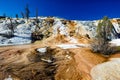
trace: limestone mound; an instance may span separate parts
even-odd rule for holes
[[[96,66],[91,69],[91,73],[90,73],[92,77],[93,80],[120,80],[120,58],[113,58],[112,60],[101,64],[96,65]]]

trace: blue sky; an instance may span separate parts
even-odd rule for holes
[[[30,16],[35,16],[36,7],[37,9],[38,7],[39,15],[40,16],[55,16],[68,19],[86,20],[91,20],[100,19],[104,16],[107,16],[111,18],[116,17],[120,17],[120,0],[0,0],[0,15],[3,15],[5,13],[6,15],[14,17],[16,15],[14,14],[19,14],[20,17],[21,15],[21,11],[24,12],[24,6],[25,8],[26,4],[29,4],[29,8],[31,13],[30,12]]]

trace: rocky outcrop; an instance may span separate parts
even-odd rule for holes
[[[101,64],[99,64],[92,68],[91,73],[92,79],[95,80],[120,80],[120,58],[113,58],[112,60]]]
[[[24,44],[33,42],[37,40],[42,40],[48,38],[52,36],[53,37],[63,36],[69,39],[74,36],[78,38],[81,38],[81,36],[84,37],[82,36],[89,38],[94,38],[96,35],[96,26],[98,25],[99,21],[100,20],[89,21],[85,21],[69,20],[59,18],[51,17],[38,17],[38,18],[37,22],[35,18],[31,18],[27,21],[26,19],[12,19],[0,20],[0,35],[1,37],[5,37],[4,40],[4,42],[3,43],[1,38],[0,45],[8,45],[18,44],[18,41],[15,40],[19,40],[20,44]],[[119,19],[113,19],[111,21],[114,27],[112,34],[111,32],[112,35],[111,39],[120,38],[115,36],[119,36],[120,28],[119,29],[120,23]],[[1,43],[2,41],[2,44]]]

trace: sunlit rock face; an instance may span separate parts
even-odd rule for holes
[[[112,19],[111,21],[114,27],[115,33],[118,33],[116,34],[118,39],[119,37],[120,39],[120,20],[118,19]]]
[[[62,22],[58,19],[56,20],[55,21],[53,27],[53,34],[56,35],[59,33],[62,35],[68,36],[69,35],[68,31],[68,27],[66,25],[62,24]]]
[[[81,27],[85,29],[86,31],[90,36],[91,37],[95,37],[96,33],[96,28],[98,24],[98,21],[80,21],[81,25]]]
[[[53,17],[39,17],[37,21],[37,23],[35,18],[31,18],[27,21],[26,19],[14,19],[16,18],[10,19],[6,19],[0,20],[0,45],[9,45],[24,44],[28,44],[32,42],[32,40],[36,41],[37,40],[43,40],[43,38],[48,38],[52,36],[57,37],[58,35],[58,34],[63,36],[69,39],[72,39],[73,36],[89,36],[89,38],[94,38],[96,35],[96,29],[99,22],[99,20],[89,21],[85,21],[71,20],[67,20],[59,18]],[[113,23],[114,28],[113,32],[110,34],[113,34],[113,37],[112,35],[111,40],[114,39],[119,38],[120,28],[120,20],[118,19],[111,19],[112,25]]]
[[[91,72],[92,80],[119,80],[120,78],[120,58],[113,58],[112,60],[101,64],[97,65],[96,66],[92,68]]]

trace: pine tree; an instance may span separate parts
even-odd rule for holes
[[[92,44],[92,48],[93,52],[97,52],[105,55],[109,55],[115,52],[116,52],[115,48],[110,46],[109,43],[110,39],[111,41],[111,35],[112,37],[111,33],[112,33],[113,26],[111,22],[108,18],[108,17],[105,16],[102,20],[100,20],[98,25],[97,28],[97,32],[96,30],[97,34],[94,44],[93,42]]]
[[[97,38],[99,39],[103,39],[105,43],[106,42],[109,41],[111,38],[111,34],[113,26],[111,22],[107,16],[105,16],[99,23],[97,27]]]

